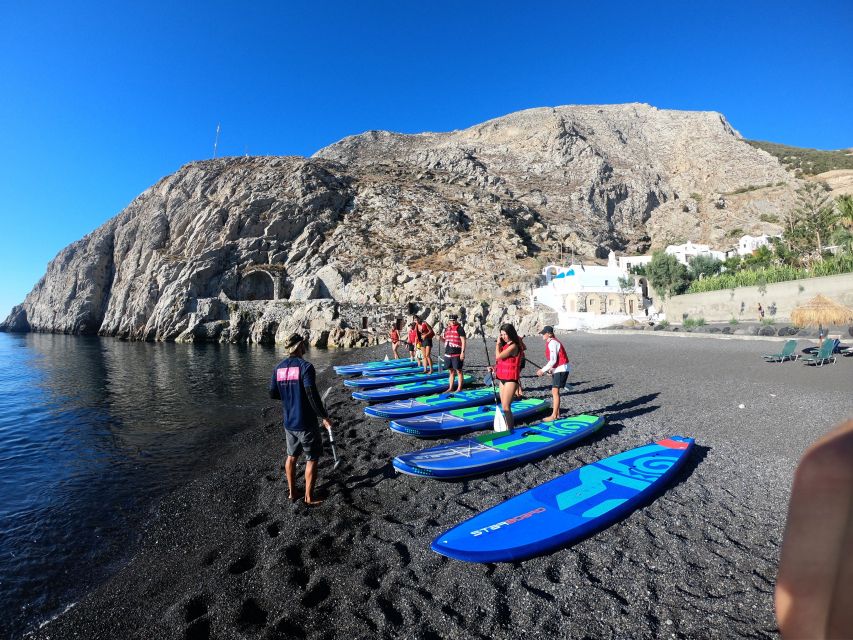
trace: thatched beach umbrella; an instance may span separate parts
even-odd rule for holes
[[[806,303],[795,308],[791,313],[791,322],[799,327],[814,326],[843,325],[853,322],[853,310],[822,295],[817,295]]]

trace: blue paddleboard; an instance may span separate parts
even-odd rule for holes
[[[395,457],[392,462],[395,469],[406,474],[446,479],[459,478],[493,471],[551,455],[598,431],[604,422],[603,418],[590,415],[580,415],[551,422],[542,422],[527,426],[518,426],[511,432],[488,433],[472,438],[444,444]]]
[[[420,382],[440,379],[446,381],[448,377],[448,373],[444,372],[435,372],[431,374],[426,374],[421,371],[416,372],[402,373],[391,375],[368,375],[357,378],[345,380],[344,385],[351,388],[366,389],[376,388],[401,384],[412,382]]]
[[[401,375],[405,373],[417,373],[423,371],[423,365],[419,363],[413,363],[412,365],[388,368],[371,368],[363,371],[361,375],[368,376],[397,375]],[[433,362],[433,372],[441,371],[445,371],[445,366],[440,362]]]
[[[432,550],[448,557],[471,562],[493,562],[522,560],[575,542],[626,516],[646,500],[651,498],[668,483],[688,457],[694,443],[692,438],[673,436],[666,439],[627,451],[584,466],[516,496],[469,519],[437,537],[431,545]]]
[[[351,395],[354,399],[372,402],[380,402],[407,398],[439,391],[447,388],[448,383],[446,378],[443,374],[440,380],[431,380],[420,382],[415,382],[360,391],[356,391]],[[467,374],[463,376],[463,384],[471,384],[473,381],[473,376]]]
[[[409,365],[413,362],[408,358],[401,358],[392,360],[382,360],[359,363],[355,363],[346,365],[338,365],[334,366],[335,372],[341,375],[351,375],[360,374],[363,370],[370,369],[403,367]]]
[[[462,408],[441,412],[394,420],[390,424],[391,431],[421,437],[439,437],[475,431],[492,427],[497,406],[493,403],[486,405]],[[529,398],[515,401],[511,405],[513,416],[517,423],[548,408],[544,400],[536,398]]]
[[[460,392],[444,393],[423,396],[402,400],[373,405],[365,408],[364,413],[370,417],[389,418],[399,418],[458,408],[476,406],[494,402],[494,390],[490,387],[484,387],[475,389],[464,390]]]

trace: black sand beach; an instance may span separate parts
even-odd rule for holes
[[[580,335],[562,336],[575,366],[572,391],[564,396],[564,415],[585,412],[606,416],[607,423],[598,435],[557,456],[491,476],[452,483],[395,475],[389,460],[398,453],[434,444],[389,432],[384,421],[368,420],[330,369],[320,372],[321,387],[334,386],[326,401],[336,420],[335,439],[343,464],[333,472],[331,454],[321,464],[319,487],[328,500],[316,509],[289,504],[281,474],[283,446],[279,407],[266,399],[266,379],[258,382],[257,425],[236,438],[229,454],[211,462],[211,471],[163,501],[130,562],[105,584],[32,636],[38,638],[435,638],[635,638],[776,637],[772,594],[793,469],[808,444],[853,413],[853,358],[841,358],[837,365],[814,368],[797,363],[764,364],[760,354],[778,351],[782,342],[646,336]],[[696,437],[696,452],[666,493],[622,521],[572,547],[518,564],[479,565],[452,561],[428,550],[431,539],[468,516],[580,465],[671,434]],[[549,386],[528,367],[524,381],[528,395],[549,396]],[[534,337],[527,339],[533,361],[541,361],[541,343]],[[484,364],[482,345],[475,342],[468,364]],[[387,346],[361,351],[357,359],[385,356]]]

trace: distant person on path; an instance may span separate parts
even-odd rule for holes
[[[466,341],[466,334],[464,329],[458,321],[458,315],[452,313],[449,317],[449,323],[443,334],[443,339],[445,343],[445,361],[449,371],[448,387],[447,392],[452,392],[454,389],[454,375],[458,376],[456,391],[461,391],[463,387],[463,368],[465,355]]]
[[[500,399],[508,430],[515,428],[511,407],[519,382],[521,370],[521,351],[519,346],[520,338],[512,324],[505,324],[500,327],[500,333],[496,342],[495,359],[495,365],[492,369],[494,376],[500,383]]]
[[[408,338],[408,348],[410,360],[417,361],[416,350],[418,342],[417,326],[414,322],[409,325]]]
[[[552,376],[552,414],[542,420],[546,422],[558,420],[560,411],[560,391],[566,384],[570,368],[569,359],[563,345],[555,338],[553,327],[549,325],[544,327],[540,333],[546,345],[545,354],[547,361],[545,365],[536,372],[538,377],[550,372]]]
[[[757,307],[759,318],[761,320],[765,317],[765,313],[763,308],[761,304],[759,303]]]
[[[775,593],[775,603],[778,626],[784,639],[811,638],[853,638],[853,419],[814,443],[802,457],[795,473],[780,558]]]
[[[398,349],[400,341],[400,336],[396,324],[392,324],[391,331],[390,329],[389,335],[392,347],[392,352],[395,360],[399,358]]]
[[[331,431],[332,425],[316,387],[314,366],[302,358],[305,353],[305,340],[300,334],[291,334],[285,345],[289,355],[275,367],[269,387],[269,396],[273,399],[280,399],[282,403],[287,452],[285,469],[290,501],[295,502],[298,498],[295,485],[295,468],[298,457],[304,451],[307,458],[305,470],[305,503],[312,506],[322,503],[313,494],[316,478],[316,468],[323,449],[322,438],[317,419],[321,418],[325,428]]]
[[[433,365],[431,355],[431,351],[433,343],[432,340],[435,335],[433,328],[426,322],[420,320],[419,316],[413,314],[413,319],[417,324],[417,329],[423,357],[423,372],[431,374]]]

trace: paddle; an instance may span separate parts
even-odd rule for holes
[[[508,428],[505,415],[498,395],[493,376],[489,373],[484,378],[484,383],[492,386],[494,396],[496,405],[495,417],[493,423],[493,428],[495,432],[508,431]],[[491,368],[489,353],[489,347],[485,335],[483,323],[481,317],[480,322],[480,331],[484,344],[487,362],[488,366]]]
[[[333,469],[337,469],[341,462],[337,455],[332,432],[332,428],[328,428],[327,430],[332,451],[334,463],[333,464]],[[321,399],[324,403],[326,398],[332,389],[330,386],[324,393]]]

